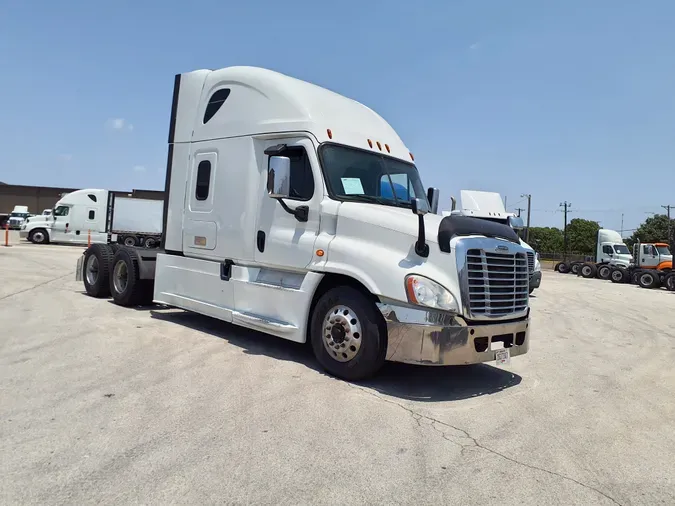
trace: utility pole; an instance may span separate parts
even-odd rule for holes
[[[624,217],[624,213],[621,213],[621,224],[620,235],[622,238],[623,240],[623,235]]]
[[[531,209],[531,194],[521,194],[521,197],[526,197],[527,199],[527,218],[526,229],[525,242],[528,242],[529,238],[530,221]]]
[[[671,212],[671,207],[675,207],[675,206],[669,205],[660,206],[665,209],[666,209],[667,213],[668,223],[668,236],[667,240],[670,246],[673,247],[673,238],[671,229],[672,229],[671,217],[670,210]]]
[[[521,217],[521,211],[526,210],[523,208],[516,208],[517,213],[518,212],[517,216],[520,217]]]
[[[564,245],[563,260],[566,260],[567,250],[568,239],[567,234],[567,218],[568,208],[571,207],[571,203],[568,203],[566,200],[564,203],[560,203],[559,207],[563,207],[564,209]]]

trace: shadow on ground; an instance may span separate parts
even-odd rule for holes
[[[466,366],[444,367],[429,367],[387,362],[376,378],[358,383],[361,386],[394,397],[425,402],[452,401],[466,399],[496,393],[518,385],[523,380],[520,376],[506,370],[483,364]],[[216,319],[186,311],[164,311],[161,305],[149,309],[152,318],[173,323],[220,338],[242,349],[247,354],[268,356],[276,359],[296,362],[320,373],[325,374],[317,363],[309,346],[296,343],[220,321]]]

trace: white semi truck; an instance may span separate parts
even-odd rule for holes
[[[317,360],[330,373],[350,381],[374,375],[386,360],[433,365],[453,365],[507,360],[528,351],[530,323],[527,252],[510,226],[464,216],[436,215],[438,189],[424,189],[412,155],[391,126],[370,108],[328,90],[269,70],[250,67],[233,67],[217,70],[200,70],[176,75],[169,133],[162,244],[155,250],[94,244],[79,258],[76,275],[91,296],[112,296],[115,303],[126,306],[153,302],[192,311],[297,342],[310,342]]]
[[[491,192],[471,190],[460,190],[460,208],[456,210],[456,200],[451,196],[452,206],[450,211],[443,212],[444,216],[456,214],[478,218],[508,225],[518,231],[524,228],[523,221],[513,213],[508,213],[505,208],[500,194],[496,192]],[[529,284],[529,293],[540,287],[542,276],[539,254],[521,238],[520,243],[526,251],[528,262]]]
[[[17,205],[13,209],[8,218],[7,222],[10,229],[19,230],[28,218],[32,216],[32,215],[29,211],[27,206],[23,206]]]
[[[57,202],[51,214],[32,217],[21,227],[20,236],[38,244],[52,242],[57,243],[86,244],[90,241],[94,243],[117,243],[131,246],[158,247],[161,239],[162,225],[163,201],[119,196],[112,192],[102,189],[85,189],[72,192],[66,195]]]

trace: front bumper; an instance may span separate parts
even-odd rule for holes
[[[377,304],[387,324],[388,334],[387,360],[406,363],[430,365],[460,365],[481,363],[496,360],[496,349],[507,348],[512,357],[528,353],[530,315],[515,321],[486,323],[467,322],[463,317],[433,310],[420,309],[390,304]],[[503,345],[493,348],[493,343],[500,343]]]
[[[536,271],[530,275],[529,284],[529,288],[532,289],[539,288],[541,284],[542,275],[541,271]]]

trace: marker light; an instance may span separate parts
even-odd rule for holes
[[[373,148],[371,147],[373,147],[373,143],[372,142],[369,138],[368,141],[369,147]]]
[[[331,129],[327,129],[327,134],[329,139],[332,139],[333,137]]]

